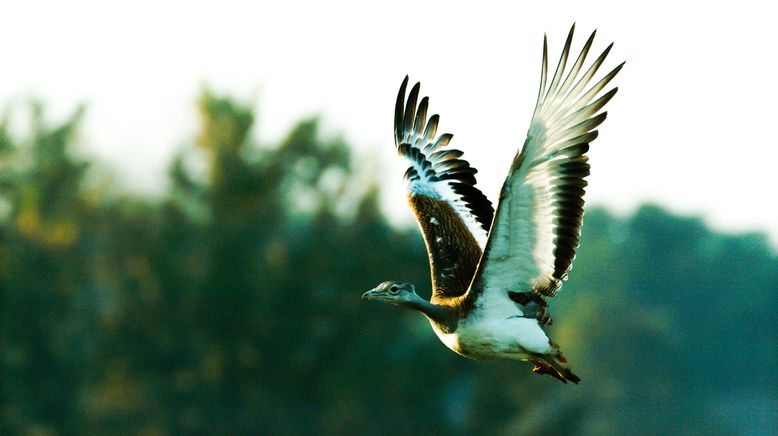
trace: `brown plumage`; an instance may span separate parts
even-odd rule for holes
[[[465,293],[476,270],[481,251],[474,237],[463,224],[452,207],[447,202],[420,195],[416,195],[408,198],[409,203],[416,216],[426,244],[429,258],[432,286],[432,299],[437,300],[459,296]]]

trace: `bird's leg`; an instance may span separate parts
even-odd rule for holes
[[[530,362],[534,364],[532,371],[540,375],[547,374],[559,380],[563,383],[567,384],[567,381],[563,374],[546,361],[539,359],[529,359]]]

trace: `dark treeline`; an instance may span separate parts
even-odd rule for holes
[[[34,108],[28,134],[21,138],[9,134],[7,118],[0,127],[0,434],[278,434],[314,432],[328,434],[555,434],[661,433],[700,434],[768,433],[774,429],[776,392],[778,259],[761,235],[732,236],[713,233],[697,219],[675,216],[649,205],[623,220],[597,208],[588,211],[577,263],[554,305],[554,334],[583,383],[567,387],[548,377],[532,375],[528,363],[468,361],[446,350],[418,314],[360,302],[360,293],[385,279],[412,281],[428,293],[429,274],[423,242],[417,231],[390,227],[377,208],[377,189],[351,190],[350,185],[369,185],[351,170],[349,148],[340,140],[321,139],[315,119],[301,122],[276,147],[258,147],[249,135],[255,114],[237,102],[205,93],[199,101],[200,130],[192,147],[180,153],[170,167],[170,189],[159,199],[117,193],[94,179],[90,163],[72,153],[82,111],[60,125],[47,122],[39,105]],[[193,158],[206,161],[205,171],[191,171]]]

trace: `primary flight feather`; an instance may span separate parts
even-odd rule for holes
[[[563,382],[580,380],[569,368],[559,348],[547,335],[544,327],[552,322],[547,307],[547,299],[554,296],[570,270],[578,245],[583,215],[585,179],[590,170],[586,153],[607,113],[600,111],[616,93],[617,88],[602,92],[622,67],[622,63],[594,83],[594,77],[610,51],[611,43],[589,67],[584,66],[596,32],[592,33],[568,70],[568,62],[574,30],[572,26],[553,76],[548,81],[547,42],[544,36],[540,89],[524,145],[515,157],[501,190],[495,212],[489,199],[476,187],[476,172],[463,157],[462,151],[450,148],[451,133],[437,134],[439,115],[427,116],[429,101],[426,96],[419,101],[420,84],[414,85],[406,97],[408,77],[402,82],[395,107],[394,134],[397,151],[410,162],[405,177],[409,202],[423,234],[429,257],[433,295],[428,302],[417,295],[412,284],[386,281],[363,295],[363,299],[382,301],[417,310],[424,314],[443,343],[458,354],[475,359],[510,359],[531,361],[535,372],[550,375]]]

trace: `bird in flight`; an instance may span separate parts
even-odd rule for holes
[[[585,179],[590,173],[587,151],[607,113],[600,110],[616,94],[618,87],[601,93],[625,63],[619,65],[590,86],[593,78],[610,51],[612,44],[584,71],[584,65],[596,32],[591,34],[571,68],[567,69],[575,24],[569,33],[553,77],[548,83],[547,41],[544,37],[540,87],[534,112],[523,147],[516,155],[501,189],[495,212],[489,199],[476,187],[475,169],[462,159],[463,152],[448,147],[453,135],[445,133],[436,136],[439,120],[438,114],[427,117],[428,97],[418,100],[420,84],[416,82],[406,99],[407,75],[400,88],[395,108],[394,131],[397,151],[410,162],[405,175],[408,199],[424,237],[431,269],[432,293],[430,302],[419,296],[412,284],[388,281],[363,294],[363,300],[375,300],[417,310],[427,317],[438,338],[454,352],[472,359],[506,359],[530,361],[536,373],[550,375],[565,383],[581,381],[567,365],[558,345],[549,338],[545,329],[552,321],[547,309],[547,299],[553,297],[566,279],[578,246],[583,214]]]

